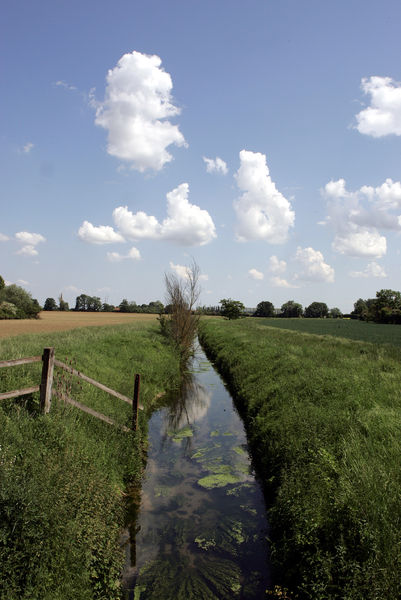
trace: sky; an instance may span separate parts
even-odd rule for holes
[[[267,299],[277,307],[292,299],[306,307],[315,300],[349,313],[358,298],[372,298],[382,287],[400,290],[401,172],[401,5],[400,0],[337,0],[333,2],[318,0],[85,0],[3,0],[0,29],[1,75],[0,148],[0,273],[7,282],[22,286],[43,304],[47,297],[58,298],[61,292],[72,308],[81,292],[118,305],[124,297],[139,304],[165,299],[164,274],[173,273],[185,278],[187,266],[194,260],[201,270],[201,305],[217,305],[222,298],[235,298],[250,308]]]

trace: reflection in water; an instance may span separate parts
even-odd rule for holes
[[[191,369],[185,376],[180,393],[169,400],[166,407],[152,416],[149,425],[150,444],[145,480],[141,491],[135,494],[130,508],[130,525],[126,532],[127,564],[122,578],[127,599],[144,600],[173,600],[197,598],[208,600],[261,598],[267,585],[267,528],[262,494],[252,472],[242,423],[233,407],[231,398],[202,352],[198,352]]]

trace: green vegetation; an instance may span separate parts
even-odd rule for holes
[[[348,319],[302,319],[296,318],[290,319],[280,318],[273,319],[258,319],[258,325],[290,330],[320,335],[326,335],[376,343],[386,343],[401,346],[401,328],[387,324],[381,324]]]
[[[237,300],[233,300],[231,299],[224,299],[220,300],[221,308],[220,314],[230,320],[238,319],[244,315],[245,307],[243,303]]]
[[[37,300],[32,298],[31,294],[20,287],[14,284],[6,286],[2,277],[0,283],[0,319],[17,319],[36,318],[41,309]]]
[[[401,520],[401,474],[399,466],[401,451],[401,351],[393,346],[377,345],[330,337],[317,336],[265,326],[266,321],[251,319],[232,322],[208,318],[200,323],[200,340],[229,383],[246,423],[248,437],[269,504],[272,544],[272,557],[276,564],[276,583],[290,588],[296,598],[319,600],[372,600],[401,597],[401,563],[400,526]]]
[[[0,406],[0,600],[26,600],[33,598],[45,600],[116,600],[121,597],[119,579],[124,558],[118,539],[124,516],[123,490],[126,486],[141,481],[147,415],[140,414],[140,428],[136,434],[122,432],[54,399],[50,414],[45,416],[38,413],[35,395],[28,397],[3,401]],[[157,324],[146,324],[142,322],[122,326],[80,329],[59,333],[13,337],[0,340],[0,360],[41,354],[44,346],[55,346],[57,359],[67,361],[89,376],[128,396],[132,395],[135,371],[141,374],[141,399],[147,413],[152,412],[152,401],[158,394],[179,381],[179,362],[171,347],[159,333]],[[66,391],[74,398],[111,417],[121,424],[130,425],[131,407],[91,386],[57,373],[57,386]],[[0,369],[0,389],[4,391],[37,384],[40,380],[40,363],[30,365]]]

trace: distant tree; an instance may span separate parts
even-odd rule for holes
[[[237,319],[244,316],[245,307],[243,303],[237,300],[233,300],[231,299],[224,299],[220,300],[221,308],[220,314],[230,320]]]
[[[62,294],[60,294],[59,299],[59,310],[62,311],[68,311],[69,309],[69,307],[68,302],[64,301]]]
[[[351,316],[361,319],[365,320],[367,316],[368,312],[368,307],[366,301],[361,298],[359,298],[354,304],[354,309],[351,314]]]
[[[274,305],[269,301],[263,301],[257,304],[256,310],[253,316],[258,317],[273,317],[275,314]]]
[[[5,288],[5,282],[2,276],[0,276],[0,291]]]
[[[53,298],[47,298],[45,301],[43,309],[45,311],[53,311],[58,309],[55,299]]]
[[[342,318],[343,314],[339,308],[336,307],[332,307],[329,312],[329,316],[332,318]]]
[[[93,297],[89,296],[88,298],[87,311],[94,312],[98,312],[101,310],[102,304],[101,299],[98,297]]]
[[[120,312],[121,312],[125,313],[130,312],[129,309],[129,303],[127,299],[123,299],[120,304],[119,306]]]
[[[304,316],[307,318],[323,318],[328,316],[328,308],[326,303],[320,302],[313,302],[305,309]]]
[[[281,312],[280,316],[285,318],[300,317],[301,317],[303,313],[303,309],[301,304],[297,303],[292,300],[289,300],[281,306]]]
[[[102,304],[102,309],[101,307],[102,312],[113,312],[115,310],[115,306],[105,302],[105,303]]]
[[[86,294],[82,294],[76,298],[75,311],[86,311],[88,310],[88,306],[89,298]]]
[[[41,308],[37,300],[32,298],[31,294],[22,288],[14,284],[7,286],[0,290],[0,303],[7,303],[15,306],[16,310],[6,306],[6,312],[10,314],[10,311],[15,313],[15,318],[37,318]]]

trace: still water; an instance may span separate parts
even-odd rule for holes
[[[254,476],[248,452],[243,424],[223,383],[202,351],[198,348],[180,393],[164,408],[153,415],[149,424],[149,446],[146,473],[136,511],[134,497],[131,508],[133,516],[125,535],[126,561],[123,582],[126,600],[187,600],[261,599],[269,582],[267,527],[263,497],[259,485]]]

